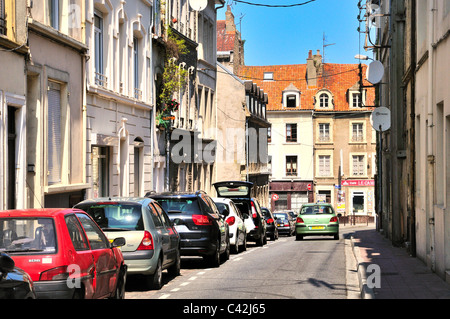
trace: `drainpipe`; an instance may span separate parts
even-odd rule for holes
[[[434,37],[434,22],[435,0],[430,0],[428,3],[428,85],[427,122],[427,159],[428,167],[427,165],[428,189],[427,203],[429,213],[428,218],[430,237],[430,255],[431,269],[435,271],[435,250],[434,205],[434,168],[433,139],[433,77],[434,55],[434,49],[433,45]]]

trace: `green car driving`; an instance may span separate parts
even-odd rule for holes
[[[323,235],[328,236],[334,236],[334,239],[339,240],[339,213],[337,216],[331,204],[325,203],[309,203],[302,206],[296,221],[295,231],[297,240],[302,240],[304,236],[319,236]]]

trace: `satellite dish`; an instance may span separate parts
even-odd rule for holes
[[[389,129],[391,125],[391,113],[389,109],[385,107],[378,107],[373,110],[373,111],[371,115],[371,120],[372,126],[375,130],[380,131],[385,131]]]
[[[384,68],[383,64],[379,61],[373,61],[368,67],[366,73],[366,77],[369,82],[373,84],[375,84],[379,83],[382,79],[384,75]]]
[[[208,2],[208,0],[190,0],[189,3],[191,8],[195,11],[200,11],[204,10],[207,6]]]

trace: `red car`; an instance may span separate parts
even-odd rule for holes
[[[9,254],[17,266],[27,272],[33,281],[37,298],[56,298],[60,299],[71,298],[124,298],[127,267],[124,263],[123,255],[119,247],[125,245],[125,240],[122,236],[110,243],[103,232],[87,213],[77,209],[29,209],[25,210],[0,211],[0,251]]]

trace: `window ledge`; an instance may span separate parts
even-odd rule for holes
[[[68,192],[77,191],[90,188],[91,186],[90,184],[86,183],[81,183],[77,184],[59,184],[45,187],[44,192],[47,194],[54,194]]]

